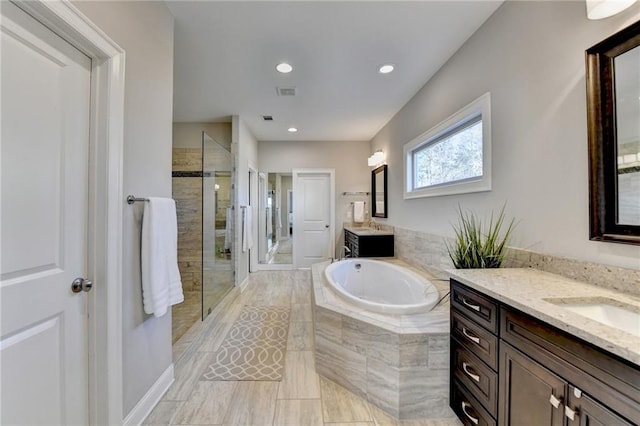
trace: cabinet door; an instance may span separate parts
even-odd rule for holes
[[[564,419],[564,409],[565,391],[568,387],[568,383],[539,364],[504,342],[501,342],[500,355],[500,378],[501,384],[499,424],[507,426],[543,426],[547,425],[562,426]]]
[[[571,426],[632,426],[633,424],[622,418],[609,409],[571,385],[569,391],[567,408],[565,410],[565,414],[569,420],[568,425]]]

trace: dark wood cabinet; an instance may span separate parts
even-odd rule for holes
[[[500,350],[501,402],[500,424],[505,425],[533,426],[544,425],[562,426],[564,422],[564,411],[565,389],[569,386],[567,382],[538,363],[532,360],[502,341]]]
[[[470,289],[452,282],[451,293],[451,382],[451,407],[465,425],[497,424],[498,400],[498,338],[497,334],[499,308],[496,302]]]
[[[572,418],[576,425],[581,426],[630,426],[634,424],[624,419],[609,409],[582,392],[581,390],[573,386],[569,386],[569,393],[566,414],[571,421]],[[640,422],[640,419],[635,420]]]
[[[640,420],[640,367],[534,318],[452,279],[451,340],[451,407],[465,425],[496,424],[504,426],[545,426],[598,426],[637,425]]]
[[[388,234],[360,235],[345,229],[345,246],[349,249],[351,257],[394,257],[394,234]]]

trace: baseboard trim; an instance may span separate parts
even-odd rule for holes
[[[249,283],[249,274],[238,287],[239,287],[240,293],[244,292]]]
[[[162,374],[144,396],[136,405],[126,417],[123,421],[123,426],[134,426],[141,425],[142,423],[151,412],[174,381],[174,366],[173,362]]]

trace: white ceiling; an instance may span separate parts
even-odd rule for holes
[[[240,115],[258,140],[370,140],[485,21],[503,1],[473,0],[469,1],[450,0],[446,1],[299,1],[283,2],[261,1],[167,1],[168,6],[175,18],[174,122],[206,122],[227,120],[232,115]],[[274,66],[283,60],[294,66],[293,73],[279,75]],[[378,74],[377,66],[389,62],[396,64],[396,71],[387,75]],[[296,97],[278,96],[276,87],[297,87]],[[273,115],[274,122],[263,122],[261,115]],[[294,134],[286,132],[292,125],[300,131]]]

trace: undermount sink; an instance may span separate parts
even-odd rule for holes
[[[544,300],[577,314],[640,337],[640,307],[624,303],[613,299],[603,298],[552,298]]]

